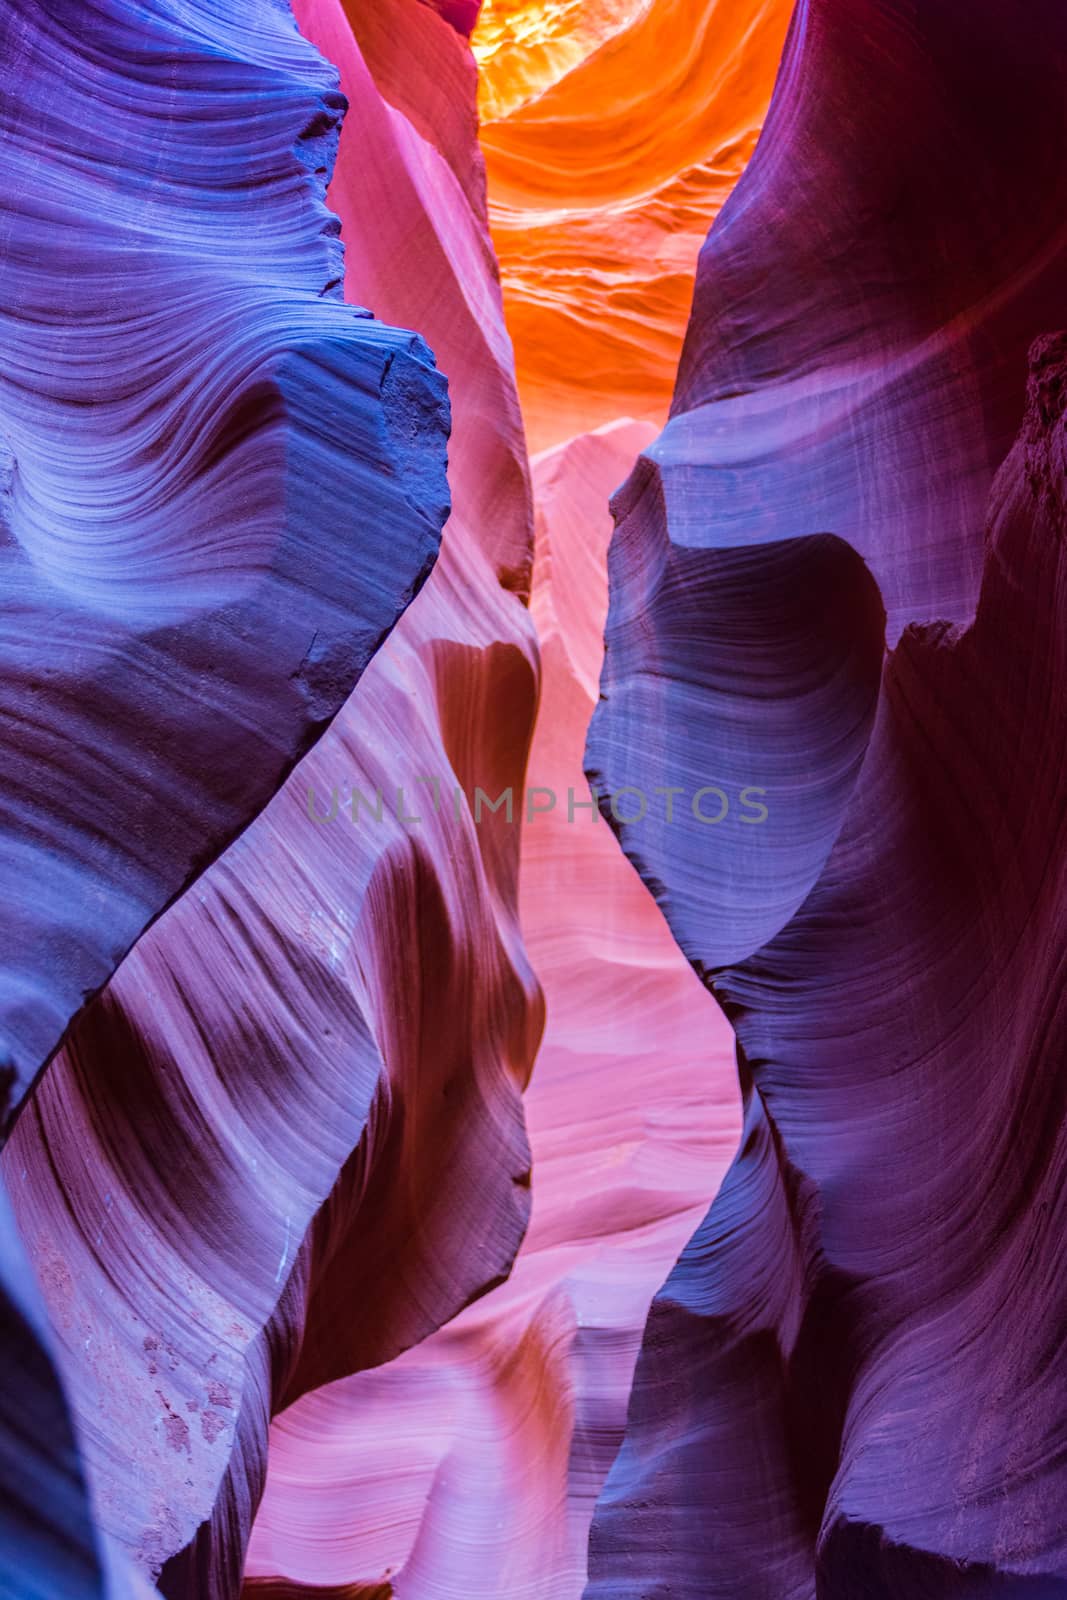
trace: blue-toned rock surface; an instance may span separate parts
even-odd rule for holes
[[[339,707],[434,563],[446,514],[447,385],[419,337],[385,327],[340,300],[341,250],[323,195],[344,102],[334,72],[300,36],[284,4],[12,2],[0,18],[0,553],[0,735],[4,775],[0,815],[0,1137],[70,1023],[144,929],[261,810]],[[73,1600],[150,1594],[152,1585],[94,1525],[53,1337],[34,1276],[69,1305],[60,1255],[22,1252],[6,1202],[0,1220],[0,1594],[13,1600]],[[107,1356],[85,1339],[90,1365]]]
[[[262,807],[341,703],[432,565],[446,511],[446,386],[419,338],[381,326],[339,300],[341,253],[323,191],[343,104],[334,72],[303,39],[282,5],[12,3],[0,21],[3,254],[0,270],[0,436],[4,463],[0,563],[6,609],[0,651],[0,711],[5,779],[0,826],[0,1036],[7,1117],[85,999],[102,985],[139,932]]]

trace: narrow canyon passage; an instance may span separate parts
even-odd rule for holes
[[[1067,1600],[1067,752],[1067,13],[1062,0],[321,0],[4,0],[0,18],[0,559],[3,563],[0,1023],[0,1600],[921,1600]]]
[[[601,817],[592,821],[581,761],[599,673],[606,602],[607,499],[652,429],[631,421],[613,425],[534,458],[533,473],[537,529],[532,607],[542,654],[543,684],[527,781],[558,796],[556,806],[524,828],[520,910],[526,945],[546,998],[546,1030],[525,1102],[533,1164],[532,1220],[509,1280],[395,1362],[315,1391],[281,1414],[272,1426],[267,1484],[249,1552],[249,1578],[281,1574],[310,1586],[395,1579],[399,1596],[456,1600],[578,1600],[586,1579],[586,1544],[594,1505],[621,1439],[630,1384],[648,1304],[704,1212],[736,1147],[740,1118],[732,1032],[675,944],[657,908]],[[587,803],[568,820],[569,795]]]
[[[308,1393],[272,1424],[267,1484],[248,1555],[248,1593],[281,1575],[297,1586],[392,1585],[405,1600],[578,1600],[587,1579],[587,1543],[594,1506],[620,1442],[647,1307],[705,1212],[738,1143],[740,1107],[732,1032],[676,945],[658,909],[602,818],[591,814],[582,763],[603,655],[611,497],[665,416],[701,241],[754,144],[786,18],[785,6],[751,5],[742,21],[711,5],[677,7],[657,45],[640,34],[645,6],[620,3],[582,8],[489,3],[475,33],[490,209],[529,440],[547,445],[531,458],[535,537],[531,606],[543,678],[526,782],[552,807],[524,822],[520,879],[520,927],[546,1002],[546,1028],[524,1103],[532,1157],[532,1219],[509,1280],[397,1360]],[[651,49],[658,71],[643,83],[638,105],[639,160],[628,156],[619,128],[600,129]],[[689,113],[667,138],[685,84]],[[682,44],[694,27],[702,47]]]
[[[105,1556],[135,1593],[227,1600],[242,1588],[365,1587],[422,1600],[579,1600],[594,1504],[622,1439],[628,1393],[648,1305],[705,1210],[736,1147],[740,1110],[731,1034],[603,820],[589,811],[582,757],[602,659],[610,496],[664,419],[701,237],[755,144],[788,8],[779,1],[672,0],[650,37],[648,6],[551,7],[489,5],[472,55],[453,18],[416,1],[294,0],[297,33],[276,46],[334,64],[347,104],[328,198],[342,225],[345,300],[421,337],[449,384],[448,509],[442,497],[444,411],[422,432],[401,364],[380,379],[390,484],[410,482],[445,523],[438,558],[323,736],[246,830],[140,938],[33,1088],[0,1167],[35,1275],[84,1466],[84,1495]],[[282,192],[327,175],[341,102],[334,90],[308,107],[292,89],[298,165],[284,132],[274,156]],[[415,795],[428,774],[468,796],[457,817],[435,810],[413,829],[388,812],[360,828],[345,820],[351,791]],[[524,774],[556,802],[526,825],[471,813],[473,790],[521,789]],[[313,205],[300,225],[324,256],[313,282],[357,332],[370,325],[340,305],[333,221]],[[608,112],[626,101],[638,144],[629,150]],[[475,139],[480,62],[487,197]],[[361,479],[348,508],[361,527],[369,518]]]

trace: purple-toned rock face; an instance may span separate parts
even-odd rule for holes
[[[1067,683],[1067,338],[1041,335],[1062,322],[1067,274],[1067,13],[1043,4],[1009,16],[1000,5],[812,2],[799,6],[763,144],[705,247],[672,421],[617,499],[606,666],[586,764],[602,785],[759,787],[767,815],[757,826],[717,802],[617,830],[689,957],[710,983],[737,1032],[747,1121],[738,1156],[711,1210],[653,1305],[635,1378],[626,1437],[593,1521],[588,1600],[857,1600],[1067,1596],[1063,1405],[1065,1105],[1067,777],[1060,734]],[[882,662],[881,601],[891,650]]]
[[[1057,0],[1039,0],[1008,14],[1002,0],[799,0],[760,145],[702,250],[670,422],[617,502],[618,520],[665,518],[672,544],[684,548],[721,548],[830,532],[849,542],[870,565],[884,594],[891,643],[910,621],[966,616],[973,607],[981,570],[981,525],[991,477],[1010,446],[1020,419],[1027,347],[1038,332],[1059,326],[1067,267],[1067,111],[1063,91],[1064,12]]]
[[[73,1429],[50,1347],[47,1319],[35,1289],[32,1271],[19,1243],[6,1194],[0,1185],[0,1347],[5,1375],[0,1394],[0,1593],[38,1598],[61,1593],[80,1600],[102,1594],[102,1572]]]
[[[740,1154],[715,1203],[653,1307],[635,1382],[627,1436],[594,1523],[589,1599],[638,1595],[761,1594],[902,1600],[928,1595],[1056,1597],[1067,1593],[1067,1535],[1063,1507],[1062,1336],[1067,1306],[1061,1263],[1067,1161],[1063,1068],[1067,1034],[1062,975],[1067,943],[1062,864],[1067,843],[1067,771],[1056,734],[1067,684],[1067,336],[1035,345],[1026,423],[993,488],[984,583],[971,627],[912,626],[887,658],[877,718],[856,791],[822,874],[801,909],[758,953],[714,980],[741,1043],[747,1119]]]
[[[882,602],[890,645],[911,621],[966,620],[974,608],[988,485],[1019,424],[1029,342],[1060,321],[1067,273],[1067,20],[1044,3],[1006,27],[1000,5],[972,7],[963,44],[953,4],[856,6],[848,0],[805,0],[796,13],[766,129],[755,156],[704,247],[671,420],[617,496],[604,692],[589,744],[590,775],[607,791],[629,785],[682,791],[654,801],[652,817],[619,829],[624,846],[656,894],[685,953],[705,972],[749,954],[786,923],[812,887],[837,832],[866,741],[880,676]]]
[[[380,35],[363,47],[334,0],[301,3],[301,27],[338,66],[349,105],[331,196],[345,227],[347,293],[428,336],[448,373],[456,424],[448,470],[453,506],[440,561],[327,730],[267,806],[151,928],[76,1022],[34,1090],[3,1155],[2,1170],[51,1321],[98,1529],[169,1596],[235,1596],[263,1478],[270,1411],[306,1389],[388,1358],[424,1336],[509,1268],[529,1213],[529,1159],[519,1098],[537,1042],[542,1007],[517,928],[518,827],[470,812],[474,786],[520,786],[538,684],[531,621],[518,593],[528,580],[532,531],[525,451],[479,184],[458,182],[452,160],[477,175],[473,117],[474,73],[466,43],[416,0],[374,11],[405,55],[411,98],[450,111],[439,146],[379,91]],[[438,418],[405,412],[408,461],[440,464]],[[324,483],[362,519],[363,503],[342,498],[362,459],[349,438],[344,461],[323,463]],[[275,115],[275,83],[242,106],[242,125]],[[342,305],[313,307],[359,333],[373,326]],[[343,599],[350,576],[335,542],[336,588]],[[400,573],[400,537],[379,547]],[[352,790],[369,798],[353,815]]]
[[[279,5],[14,2],[0,20],[3,254],[0,270],[0,445],[3,455],[0,555],[7,612],[0,653],[5,791],[0,840],[0,1047],[8,1115],[84,1000],[105,981],[135,937],[259,810],[345,698],[379,642],[427,575],[447,511],[445,383],[418,337],[383,327],[340,302],[337,225],[322,201],[343,101],[335,77]]]
[[[0,549],[6,612],[0,659],[5,784],[0,839],[0,1129],[7,1131],[20,1100],[85,1000],[106,981],[133,940],[260,810],[345,699],[380,641],[428,574],[448,510],[446,387],[423,342],[341,304],[337,225],[322,201],[342,107],[335,77],[279,5],[14,3],[0,20],[3,249],[0,261]],[[144,1583],[95,1535],[45,1316],[4,1206],[0,1227],[0,1307],[5,1375],[0,1410],[0,1592],[33,1600],[144,1592]],[[64,1261],[52,1250],[33,1262],[51,1295],[63,1297]]]
[[[829,534],[735,549],[689,549],[670,544],[664,525],[630,518],[615,535],[609,566],[615,595],[608,628],[607,696],[593,718],[587,769],[594,788],[615,798],[602,809],[620,833],[628,853],[667,911],[676,939],[702,975],[751,952],[781,927],[805,899],[828,856],[864,755],[878,697],[886,622],[877,586],[863,561],[847,543]]]

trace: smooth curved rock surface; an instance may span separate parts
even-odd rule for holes
[[[529,1159],[519,1100],[540,1031],[541,1003],[517,927],[518,832],[499,816],[474,821],[467,798],[453,811],[452,791],[521,783],[538,686],[533,629],[519,595],[528,584],[532,527],[524,447],[484,217],[436,145],[378,91],[338,5],[300,5],[303,30],[337,62],[350,106],[330,197],[343,218],[347,294],[420,329],[447,357],[455,426],[449,472],[453,509],[435,572],[337,717],[267,809],[141,939],[38,1084],[3,1158],[19,1226],[39,1273],[79,1433],[98,1526],[170,1595],[236,1595],[247,1537],[262,1483],[270,1411],[306,1388],[391,1356],[428,1333],[508,1269],[527,1220]],[[425,6],[397,9],[397,26],[426,26],[465,59],[467,45]],[[353,824],[348,805],[353,786],[371,803]],[[434,811],[422,777],[439,780],[442,806]]]
[[[1027,344],[1061,317],[1065,261],[1067,27],[1058,8],[969,7],[965,41],[956,6],[814,0],[798,8],[764,139],[705,247],[671,422],[617,498],[607,659],[587,763],[603,784],[653,784],[774,754],[794,764],[768,787],[766,831],[734,839],[713,829],[619,830],[688,956],[709,980],[738,1035],[747,1110],[740,1157],[652,1309],[635,1380],[627,1436],[593,1521],[589,1600],[661,1596],[783,1600],[1062,1595],[1067,1589],[1062,1503],[1060,1223],[1063,1153],[1064,771],[1057,734],[1065,671],[1063,336],[1036,345],[1023,432],[990,485],[1022,417]],[[815,665],[814,691],[770,740],[764,731]],[[782,625],[781,599],[808,592],[810,624]],[[890,651],[871,699],[881,622],[872,577],[884,601]],[[798,564],[783,591],[781,561]]]
[[[445,21],[464,37],[469,36],[477,21],[482,0],[421,0],[443,17]]]
[[[6,1134],[23,1097],[70,1022],[144,928],[262,807],[349,692],[380,639],[426,577],[447,511],[445,385],[418,337],[382,327],[338,303],[336,226],[322,199],[342,104],[334,73],[299,36],[283,7],[257,7],[252,37],[249,14],[196,5],[44,7],[27,1],[7,7],[0,28],[3,62],[3,207],[0,548],[8,606],[3,655],[6,790],[0,839],[5,960],[0,985],[0,1132]],[[44,1265],[46,1301],[61,1296],[70,1268],[53,1256],[27,1261],[5,1210],[0,1265],[5,1378],[0,1431],[0,1591],[27,1600],[154,1593],[94,1522],[62,1378],[64,1364],[33,1277]],[[7,1165],[18,1202],[29,1170]],[[327,487],[344,489],[339,515]]]
[[[492,221],[527,428],[534,451],[628,415],[662,424],[670,402],[698,253],[709,225],[749,160],[767,109],[791,8],[787,0],[485,0],[472,42],[481,67],[482,144],[487,165]]]
[[[444,381],[418,337],[379,326],[337,301],[341,259],[322,191],[342,106],[334,72],[299,36],[285,8],[160,4],[48,5],[17,0],[2,18],[5,248],[2,275],[0,438],[3,460],[0,548],[8,610],[2,654],[5,797],[0,839],[2,974],[0,981],[0,1115],[5,1121],[85,1000],[103,984],[138,934],[264,805],[345,698],[383,636],[427,576],[449,505],[444,473],[448,413]]]
[[[548,1024],[525,1105],[533,1158],[533,1216],[510,1279],[434,1336],[391,1363],[304,1395],[272,1427],[268,1482],[249,1553],[249,1595],[395,1592],[409,1600],[562,1600],[582,1594],[591,1511],[622,1436],[630,1379],[651,1294],[691,1231],[736,1147],[739,1108],[732,1036],[675,945],[655,906],[590,807],[580,762],[603,649],[609,495],[652,430],[626,421],[534,459],[537,537],[532,603],[545,677],[529,772],[530,782],[559,796],[558,805],[524,828],[521,910],[528,950],[545,991]],[[568,789],[587,806],[568,822]]]
[[[103,1573],[77,1448],[61,1384],[50,1350],[50,1334],[30,1267],[21,1248],[4,1191],[0,1187],[0,1307],[5,1375],[0,1405],[0,1594],[44,1600],[61,1591],[76,1600],[94,1600],[103,1594]]]
[[[1067,1595],[1067,1550],[1062,1517],[1062,1196],[1066,1146],[1063,1086],[1067,771],[1055,737],[1067,676],[1067,337],[1035,345],[1026,423],[993,488],[983,586],[972,626],[912,626],[887,658],[877,719],[861,777],[828,863],[802,908],[764,948],[714,980],[744,1053],[747,1109],[741,1157],[653,1307],[635,1382],[627,1436],[594,1522],[590,1600],[644,1594],[813,1597],[1042,1596]]]
[[[811,890],[830,852],[867,748],[881,679],[885,617],[877,587],[862,559],[842,540],[828,534],[736,549],[690,550],[672,545],[662,523],[623,523],[612,546],[611,569],[617,600],[608,625],[605,691],[590,729],[589,777],[631,860],[662,903],[680,945],[702,976],[752,952],[789,920]]]
[[[129,1561],[124,1552],[95,1527],[80,1452],[55,1351],[54,1338],[34,1272],[21,1243],[7,1194],[0,1182],[0,1337],[5,1379],[0,1387],[0,1595],[10,1600],[149,1600],[158,1592]]]
[[[991,480],[1019,428],[1028,346],[1060,319],[1067,258],[1063,12],[1048,0],[1009,20],[998,0],[969,6],[963,40],[960,8],[950,0],[922,7],[907,0],[802,0],[796,11],[763,138],[702,250],[670,421],[617,501],[619,524],[663,522],[671,545],[684,550],[722,549],[830,532],[847,541],[869,563],[883,593],[892,643],[910,621],[966,620],[973,611],[981,569],[981,528]]]

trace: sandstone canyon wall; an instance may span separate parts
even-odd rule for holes
[[[529,1160],[519,1101],[540,1029],[541,1001],[517,932],[517,832],[474,823],[467,799],[478,785],[521,781],[538,682],[532,629],[525,609],[532,531],[525,453],[477,177],[472,64],[449,26],[418,5],[397,9],[394,27],[434,26],[455,47],[453,92],[469,96],[437,146],[379,90],[338,7],[307,8],[305,34],[335,45],[353,134],[331,194],[343,224],[347,297],[431,332],[448,357],[452,431],[444,552],[432,578],[318,745],[254,822],[149,931],[78,1022],[27,1104],[4,1154],[4,1175],[50,1318],[97,1528],[168,1594],[235,1593],[264,1465],[267,1419],[283,1396],[392,1354],[425,1334],[508,1268],[526,1221]],[[286,557],[309,587],[329,565],[319,635],[311,623],[291,673],[282,645],[303,615],[284,589],[272,601],[276,632],[237,611],[235,626],[258,663],[253,685],[262,697],[278,669],[282,691],[327,721],[356,679],[327,631],[337,611],[350,629],[374,600],[376,637],[422,580],[445,512],[443,387],[415,336],[393,334],[329,297],[310,306],[394,362],[380,434],[400,451],[382,467],[345,421],[360,418],[360,391],[315,404],[322,449],[342,448],[351,482],[320,461],[315,483],[293,483],[294,518],[315,519],[315,550]],[[181,26],[189,29],[191,73],[216,71],[265,168],[273,129],[250,112],[278,101],[279,130],[301,132],[299,86],[199,63],[198,17],[178,8],[158,55],[172,73]],[[177,700],[204,731],[189,757],[212,782],[233,781],[207,764],[216,746],[250,783],[257,771],[219,712],[202,663],[196,699],[170,677]],[[271,9],[257,48],[266,52],[276,29],[328,96],[321,128],[334,133],[344,103],[334,77],[284,14]],[[292,206],[326,176],[328,155],[313,143],[286,177]],[[279,275],[263,252],[250,254],[267,312],[282,321]],[[211,124],[178,128],[206,166],[215,137]],[[190,283],[195,265],[176,220],[175,275]],[[293,248],[261,211],[266,240],[283,256]],[[223,167],[214,182],[243,196],[246,178]],[[229,262],[236,250],[221,225],[208,242]],[[339,555],[349,517],[367,543]],[[410,825],[435,783],[446,801]],[[387,578],[398,598],[387,617],[375,595]],[[310,237],[337,231],[320,204]],[[278,471],[298,456],[299,437],[280,446]],[[464,181],[452,172],[457,139],[466,140]],[[175,356],[188,355],[193,322],[185,316]],[[352,790],[370,798],[369,812],[352,821]],[[140,264],[119,217],[117,245]],[[164,722],[150,737],[182,746]],[[399,509],[373,488],[378,469]],[[115,24],[145,27],[132,10]]]
[[[548,1022],[526,1105],[535,1174],[533,1216],[510,1278],[436,1335],[387,1366],[328,1386],[292,1405],[273,1426],[267,1489],[249,1556],[253,1595],[268,1576],[282,1574],[295,1586],[367,1584],[387,1574],[397,1593],[414,1597],[578,1596],[583,1589],[592,1509],[621,1438],[632,1369],[650,1297],[711,1195],[736,1145],[739,1122],[730,1031],[676,948],[650,896],[627,865],[590,801],[580,763],[599,673],[606,594],[607,497],[652,430],[628,422],[582,438],[533,460],[537,527],[533,605],[545,678],[530,765],[540,807],[559,797],[524,828],[521,913],[529,954],[545,988]]]
[[[1061,745],[1064,631],[1063,337],[1065,267],[1067,28],[1054,6],[1010,15],[1000,5],[956,6],[814,0],[798,7],[763,142],[704,248],[671,420],[617,499],[605,672],[587,757],[595,781],[759,784],[769,812],[764,829],[707,825],[685,812],[680,827],[618,830],[687,955],[719,999],[737,1034],[746,1110],[742,1147],[719,1195],[654,1304],[637,1369],[626,1436],[593,1523],[589,1596],[872,1597],[1061,1595],[1067,1586],[1062,1499],[1062,1262],[1064,770]]]
[[[713,1193],[738,1134],[736,1072],[729,1033],[670,942],[651,898],[614,852],[607,829],[592,823],[580,758],[600,670],[609,496],[652,431],[649,425],[622,419],[533,458],[537,530],[532,607],[545,674],[528,776],[547,812],[529,819],[523,835],[521,920],[531,959],[545,988],[549,1022],[526,1103],[535,1174],[533,1219],[510,1279],[434,1337],[379,1371],[362,1373],[301,1399],[272,1428],[270,1476],[247,1567],[255,1594],[372,1591],[384,1580],[402,1595],[577,1597],[583,1589],[591,1512],[621,1435],[632,1367],[651,1292],[676,1255],[689,1216]],[[582,391],[584,346],[523,323],[523,287],[513,281],[500,228],[499,127],[483,126],[494,237],[503,257],[504,306],[516,344],[525,417],[535,439],[546,420],[557,436],[578,416],[613,415],[639,389],[641,411],[662,419],[668,397],[640,373],[628,395],[600,383],[575,399],[559,375]],[[494,92],[509,109],[536,88],[524,76],[537,61],[529,30],[547,22],[550,39],[580,60],[599,24],[595,7],[547,18],[542,8],[491,6],[484,11],[473,44],[482,64],[482,105]],[[727,183],[695,191],[685,212],[660,211],[658,232],[694,253]],[[589,293],[575,312],[602,346],[609,347],[617,322],[617,298],[583,243]],[[618,163],[602,176],[603,226],[623,212],[634,176]],[[680,68],[667,58],[664,79],[643,86],[644,105],[665,121]],[[751,116],[769,98],[773,60],[760,53],[747,67]],[[691,279],[681,270],[666,322],[680,342]],[[674,143],[672,160],[697,160],[705,149],[694,121]],[[535,296],[552,280],[543,263],[530,264]],[[622,82],[621,69],[599,87],[602,110]],[[720,32],[722,54],[741,50],[745,36]],[[523,383],[536,369],[545,390],[539,403]],[[773,9],[761,17],[760,38],[773,36]],[[631,18],[616,6],[611,18],[617,32]],[[568,814],[571,793],[586,810]],[[574,139],[564,121],[555,137]]]
[[[0,517],[7,570],[0,1081],[0,1600],[709,1600],[1050,1600],[1067,1594],[1063,1472],[1063,1283],[1067,342],[1067,20],[1050,0],[384,0],[12,1],[1,20]]]

